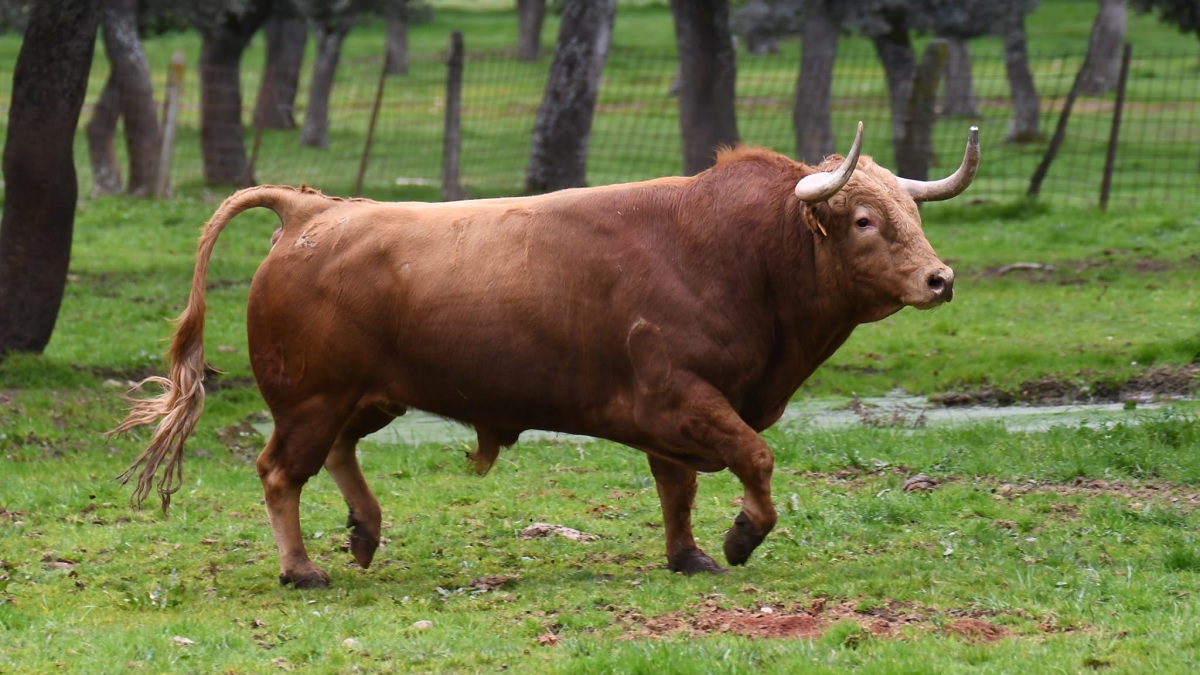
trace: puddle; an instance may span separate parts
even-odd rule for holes
[[[926,398],[904,395],[891,395],[883,397],[856,399],[799,400],[790,404],[783,417],[775,426],[817,429],[837,429],[869,424],[873,420],[881,426],[915,427],[923,420],[923,427],[977,424],[1000,424],[1010,432],[1043,431],[1055,426],[1099,425],[1116,422],[1137,423],[1144,411],[1160,408],[1161,403],[1140,403],[1134,409],[1118,403],[1058,405],[1053,406],[951,407],[934,406]],[[472,428],[442,418],[417,411],[411,411],[382,430],[368,437],[372,441],[388,444],[414,444],[426,442],[475,444],[475,434]],[[573,442],[590,440],[590,437],[533,430],[521,434],[521,440],[554,439]]]

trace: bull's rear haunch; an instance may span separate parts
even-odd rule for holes
[[[863,323],[880,320],[907,306],[929,309],[952,299],[954,276],[923,235],[917,202],[952,198],[969,186],[979,162],[977,130],[971,129],[962,166],[949,178],[921,183],[896,177],[860,153],[862,124],[850,153],[813,168],[764,149],[740,148],[722,152],[714,167],[698,175],[557,192],[538,196],[429,204],[330,198],[308,188],[265,186],[239,191],[224,202],[202,230],[190,296],[174,332],[168,377],[149,380],[164,387],[161,396],[138,401],[117,431],[157,422],[153,438],[123,478],[136,477],[139,503],[157,488],[165,510],[181,482],[182,447],[203,406],[205,278],[216,239],[234,216],[253,207],[271,208],[282,222],[250,288],[247,324],[251,367],[276,426],[256,463],[280,560],[280,581],[302,587],[326,587],[330,577],[307,557],[298,509],[303,485],[324,466],[348,503],[352,556],[366,568],[380,543],[381,511],[356,458],[356,443],[411,407],[470,424],[479,436],[474,465],[482,474],[524,430],[537,429],[595,436],[625,444],[646,453],[661,502],[669,569],[687,573],[724,571],[697,543],[690,528],[699,471],[731,470],[744,485],[743,509],[724,536],[724,557],[732,565],[743,565],[776,523],[770,483],[775,460],[759,433],[778,420],[796,389]]]

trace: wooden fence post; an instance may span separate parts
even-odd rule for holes
[[[153,181],[153,195],[159,199],[168,197],[170,192],[170,167],[177,128],[182,92],[182,83],[185,70],[185,58],[183,52],[177,50],[172,56],[165,99],[158,158]]]
[[[463,37],[461,31],[455,31],[451,34],[449,47],[444,132],[443,140],[442,197],[445,201],[461,200],[466,196],[459,182],[460,157],[461,153],[461,119],[463,66],[464,62],[463,47]]]
[[[1127,82],[1129,65],[1131,58],[1131,43],[1125,43],[1124,45],[1118,79],[1115,103],[1100,195],[1100,210],[1106,210],[1110,195],[1112,178],[1114,167]]]
[[[362,189],[378,117],[388,72],[388,61],[385,46],[385,54],[381,68],[366,137],[353,193],[356,197],[362,195]]]

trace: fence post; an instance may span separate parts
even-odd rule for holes
[[[363,150],[353,193],[356,196],[361,196],[363,184],[367,167],[375,130],[388,72],[388,61],[385,46],[385,54],[381,68]]]
[[[1109,141],[1106,157],[1100,196],[1100,210],[1106,210],[1111,190],[1112,175],[1114,168],[1123,108],[1132,47],[1130,43],[1125,43],[1123,48],[1122,59],[1119,72],[1116,96]]]
[[[459,30],[451,33],[449,47],[443,146],[442,185],[442,198],[446,201],[460,200],[466,196],[459,182],[460,156],[461,152],[461,129],[462,83],[464,58],[463,51],[463,36]]]
[[[159,199],[169,197],[170,187],[170,167],[178,122],[182,91],[182,82],[185,71],[185,58],[182,51],[176,51],[172,57],[170,66],[164,107],[158,158],[153,179],[153,195]]]
[[[1042,183],[1065,138],[1066,129],[1074,103],[1081,89],[1084,72],[1082,65],[1074,79],[1056,126],[1054,134],[1043,158],[1033,175],[1027,194],[1030,197],[1037,197]]]

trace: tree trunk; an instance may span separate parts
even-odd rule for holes
[[[835,150],[831,116],[833,72],[840,33],[840,29],[831,12],[827,1],[815,0],[807,3],[803,22],[801,64],[797,82],[793,114],[797,159],[814,167]]]
[[[1043,137],[1039,129],[1039,101],[1028,60],[1026,33],[1023,15],[1006,28],[1003,34],[1006,70],[1012,97],[1013,115],[1006,141],[1017,143],[1028,143],[1041,141]]]
[[[314,35],[317,48],[309,92],[309,97],[301,139],[303,145],[320,148],[329,148],[329,104],[338,63],[342,46],[351,26],[349,21],[336,26],[314,25]]]
[[[888,33],[873,37],[873,42],[878,56],[884,68],[889,92],[889,98],[892,120],[892,135],[894,154],[898,157],[902,154],[905,132],[905,121],[916,69],[915,58],[910,39],[907,24],[903,17],[896,17],[889,21],[891,29]]]
[[[946,40],[936,39],[928,43],[920,65],[916,72],[904,118],[904,131],[897,146],[895,165],[897,175],[916,180],[928,180],[929,169],[933,159],[932,130],[937,118],[936,102],[938,90],[945,72],[949,49]]]
[[[535,61],[540,57],[541,35],[546,10],[546,0],[517,0],[518,30],[517,59],[521,61]]]
[[[1082,68],[1081,93],[1085,95],[1102,95],[1112,90],[1116,85],[1119,75],[1123,45],[1126,29],[1126,0],[1099,0],[1099,12],[1092,26],[1087,54]]]
[[[110,72],[100,96],[93,108],[91,118],[86,127],[86,134],[93,179],[92,196],[121,193],[122,185],[121,172],[115,144],[116,130],[120,115],[115,71]]]
[[[735,108],[736,56],[729,25],[727,0],[671,0],[680,64],[680,83],[679,94],[681,135],[683,148],[683,172],[688,175],[696,174],[713,165],[718,147],[736,145],[739,141]]]
[[[524,190],[533,193],[586,185],[586,166],[588,145],[600,81],[610,44],[617,0],[568,0],[564,5],[559,32],[543,99],[536,117]]]
[[[254,183],[246,151],[242,118],[242,102],[240,82],[240,61],[244,51],[254,33],[265,20],[270,3],[262,3],[243,17],[230,16],[218,26],[201,29],[202,42],[199,69],[201,84],[201,140],[205,180],[210,185],[250,185]]]
[[[304,19],[293,14],[275,12],[269,17],[263,27],[266,46],[266,62],[257,98],[254,116],[254,126],[275,129],[294,129],[296,125],[294,115],[296,97],[307,38],[307,25]]]
[[[41,353],[51,338],[63,297],[70,256],[78,188],[73,151],[74,137],[85,95],[96,39],[100,3],[96,0],[61,0],[33,3],[13,75],[11,100],[3,158],[3,175],[6,187],[0,226],[0,356],[16,351]]]
[[[971,58],[967,41],[960,38],[945,38],[948,48],[944,94],[941,115],[971,118],[979,117],[979,113],[974,92]]]
[[[385,72],[389,75],[404,75],[408,73],[408,27],[407,0],[393,0],[395,4],[393,8],[389,10],[386,33],[386,53]]]

